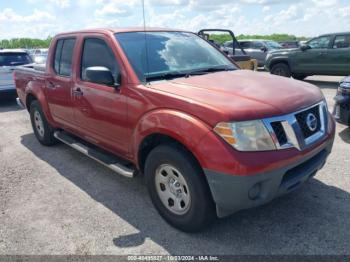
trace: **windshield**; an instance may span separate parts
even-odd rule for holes
[[[282,47],[279,43],[272,41],[267,41],[265,42],[269,49],[281,49]]]
[[[26,53],[16,53],[13,52],[9,53],[0,53],[0,66],[11,66],[22,65],[31,63],[31,59],[29,55]]]
[[[126,33],[117,33],[116,37],[125,53],[134,70],[141,81],[147,81],[147,79],[154,78],[158,76],[180,76],[187,73],[202,71],[214,72],[213,69],[222,70],[232,70],[236,68],[232,62],[208,43],[195,34],[183,32],[130,32]]]

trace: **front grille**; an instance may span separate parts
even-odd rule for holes
[[[298,112],[264,119],[263,121],[275,144],[277,149],[295,148],[301,151],[324,137],[326,133],[326,128],[328,124],[328,112],[326,102],[321,102],[317,104]]]
[[[287,136],[281,122],[273,122],[272,121],[271,126],[275,134],[278,141],[281,146],[287,143],[288,141]]]
[[[303,135],[304,135],[304,138],[308,138],[316,133],[320,131],[321,126],[320,115],[319,107],[318,105],[316,106],[304,111],[297,114],[295,116],[300,127]],[[307,123],[307,118],[309,114],[313,114],[316,117],[317,121],[317,125],[315,130],[311,130]]]

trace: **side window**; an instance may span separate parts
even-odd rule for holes
[[[247,48],[251,48],[251,43],[249,42],[240,42],[241,47],[245,49]]]
[[[325,36],[317,38],[316,38],[309,41],[308,44],[312,49],[327,49],[329,46],[331,39],[331,37],[329,36]]]
[[[350,48],[350,35],[344,35],[340,36],[336,36],[333,46],[333,48],[337,49],[340,48]]]
[[[227,47],[232,48],[233,48],[233,42],[226,42],[224,45]]]
[[[61,55],[63,43],[63,40],[58,40],[56,44],[55,56],[54,61],[54,69],[57,74],[59,74],[59,71]]]
[[[72,70],[72,60],[73,52],[75,44],[75,39],[62,39],[57,41],[55,53],[54,66],[55,71],[58,75],[67,76],[71,76]]]
[[[85,70],[89,67],[98,66],[102,66],[107,68],[111,71],[114,78],[116,81],[119,74],[119,68],[116,60],[114,55],[112,51],[104,40],[96,38],[87,38],[84,42],[82,59],[81,64],[81,79],[84,81],[88,81]]]
[[[252,48],[255,49],[259,49],[259,51],[262,47],[263,49],[263,44],[260,42],[252,42]]]
[[[64,76],[71,76],[72,68],[72,59],[75,42],[75,40],[73,39],[66,39],[68,40],[64,40],[61,57],[60,66],[60,74]]]

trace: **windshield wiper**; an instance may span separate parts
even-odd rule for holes
[[[189,74],[182,72],[172,72],[168,73],[154,75],[152,75],[145,77],[146,81],[166,80],[168,80],[181,77],[185,77]]]
[[[231,71],[235,70],[234,68],[226,67],[208,67],[210,68],[205,68],[200,70],[187,73],[189,75],[198,75],[210,73],[224,71]]]
[[[146,82],[161,80],[170,80],[175,78],[186,77],[186,78],[192,75],[201,75],[214,72],[225,71],[231,71],[235,70],[234,68],[226,67],[207,67],[209,68],[204,68],[199,70],[183,72],[178,71],[165,73],[161,74],[151,75],[145,77]]]

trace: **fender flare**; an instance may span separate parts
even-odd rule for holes
[[[291,66],[290,61],[288,57],[284,56],[279,56],[271,58],[269,62],[268,63],[268,70],[271,71],[272,67],[272,65],[282,62],[287,63],[290,68]]]
[[[51,115],[47,101],[46,96],[44,92],[44,87],[39,85],[33,85],[34,82],[33,81],[29,81],[25,89],[25,103],[27,106],[27,100],[30,95],[35,97],[39,102],[41,106],[43,112],[47,120],[51,126],[56,127],[57,127]],[[28,110],[29,112],[29,108],[27,108]]]
[[[211,131],[211,127],[201,120],[191,115],[178,111],[170,109],[158,109],[149,112],[142,116],[139,120],[133,131],[131,147],[130,149],[135,163],[139,164],[139,156],[138,152],[143,141],[148,137],[155,134],[164,135],[169,137],[179,142],[193,154],[196,159],[200,162],[200,157],[197,156],[196,149],[197,146],[204,137]]]

